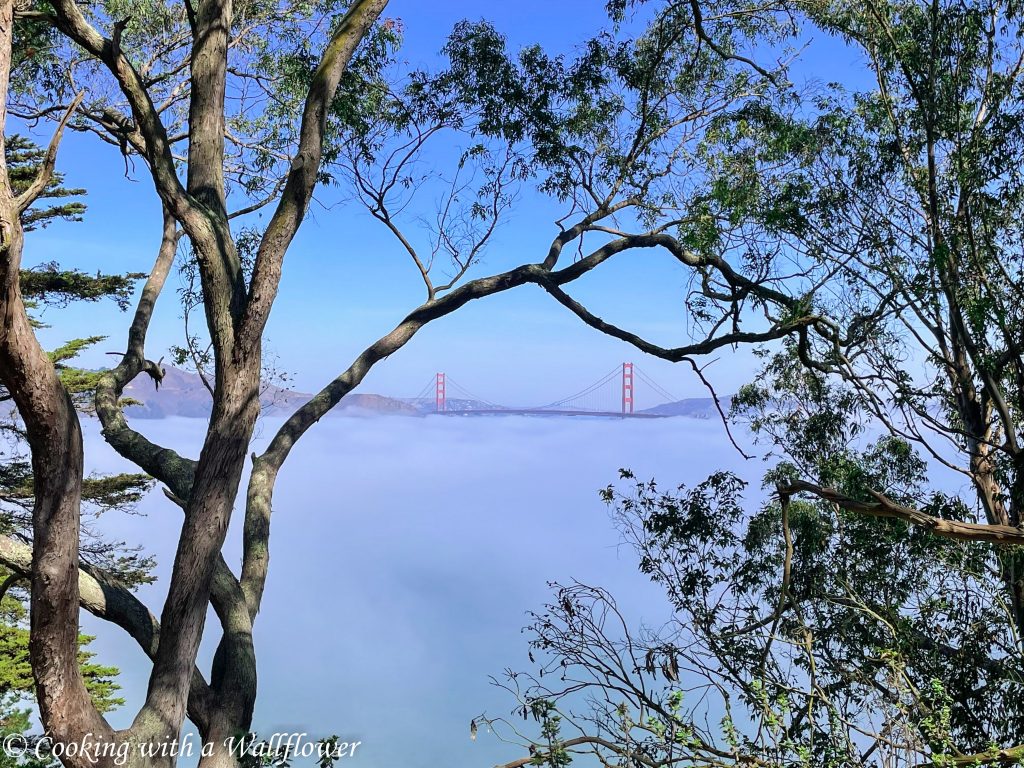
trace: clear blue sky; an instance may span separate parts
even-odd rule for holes
[[[537,288],[527,287],[475,303],[425,328],[404,350],[375,368],[360,389],[398,396],[414,396],[436,371],[445,371],[465,386],[490,400],[512,404],[537,404],[577,391],[620,362],[633,360],[677,396],[702,396],[703,388],[686,369],[645,356],[586,327]],[[313,392],[348,365],[351,359],[422,300],[422,287],[413,266],[390,234],[355,203],[337,205],[339,191],[325,188],[289,254],[280,296],[268,330],[268,351],[278,356],[280,368],[293,374],[295,388]],[[148,271],[160,236],[159,205],[143,165],[137,161],[126,177],[120,153],[90,136],[74,135],[65,140],[60,162],[69,183],[89,188],[87,220],[81,224],[59,224],[29,237],[26,264],[53,260],[90,271]],[[386,13],[403,21],[406,42],[401,55],[413,65],[435,66],[447,33],[459,19],[485,17],[506,34],[513,49],[536,41],[552,52],[567,52],[606,24],[603,1],[589,1],[497,3],[447,2],[428,3],[393,0]],[[572,293],[598,314],[665,345],[678,345],[688,338],[684,300],[687,271],[664,254],[644,251],[622,257],[572,286]],[[554,222],[564,211],[554,202],[526,190],[471,278],[541,258],[556,230]],[[114,359],[102,353],[122,350],[127,319],[108,303],[50,310],[43,319],[55,326],[43,335],[49,347],[84,331],[111,337],[84,360],[88,365],[107,365]],[[180,312],[174,292],[180,283],[173,274],[158,308],[147,351],[154,359],[181,340]],[[827,72],[830,80],[845,80],[854,56],[828,41],[809,48],[794,80]],[[753,363],[750,355],[725,352],[709,371],[726,392],[748,379]]]

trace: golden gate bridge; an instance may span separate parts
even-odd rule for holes
[[[444,372],[440,372],[412,399],[423,411],[452,416],[511,415],[587,416],[631,418],[662,418],[671,414],[653,411],[654,406],[677,401],[675,397],[633,363],[627,362],[616,367],[595,382],[574,394],[543,405],[524,407],[502,405],[477,395],[459,384]],[[637,408],[637,391],[642,392],[644,409]]]

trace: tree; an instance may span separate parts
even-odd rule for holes
[[[3,661],[0,665],[0,695],[5,699],[12,695],[29,695],[34,690],[28,648],[28,632],[24,625],[28,611],[23,602],[15,597],[8,588],[0,608],[3,614],[0,626],[0,647]],[[91,660],[96,654],[83,649],[79,654],[79,662],[95,705],[102,712],[107,712],[123,704],[124,700],[113,695],[120,688],[112,678],[118,673],[115,668],[97,664]],[[87,646],[94,638],[80,634],[79,641],[80,646]],[[4,582],[11,579],[12,574],[4,573]]]
[[[29,632],[26,626],[28,613],[25,597],[14,594],[22,578],[17,574],[1,570],[3,594],[0,598],[0,737],[4,737],[5,750],[0,755],[0,764],[7,768],[39,768],[53,764],[55,759],[36,758],[35,751],[38,746],[41,755],[46,755],[45,744],[31,734],[30,712],[21,706],[33,697],[34,687],[29,652]],[[115,679],[119,672],[116,668],[99,664],[93,660],[96,654],[86,649],[95,637],[80,633],[78,662],[94,705],[101,712],[109,712],[124,704],[124,700],[115,694],[120,688]],[[22,746],[25,750],[23,755],[16,754]],[[16,740],[7,740],[11,736],[21,737]]]
[[[0,733],[21,736],[26,745],[31,744],[29,712],[19,706],[35,693],[29,656],[28,608],[21,588],[27,580],[23,574],[0,570]],[[0,469],[0,528],[4,535],[30,544],[32,528],[33,482],[32,469],[25,457],[24,430],[15,413],[5,413],[0,421],[0,433],[6,445]],[[96,300],[109,296],[124,308],[136,275],[86,275],[76,270],[63,270],[54,262],[33,270],[23,270],[20,276],[22,295],[32,297],[30,306],[41,304],[61,306],[73,300]],[[117,574],[127,584],[149,582],[150,560],[122,542],[103,540],[87,524],[82,527],[83,560]],[[151,485],[147,475],[122,474],[84,478],[82,499],[93,515],[132,508]],[[99,373],[74,367],[70,363],[83,349],[102,340],[102,336],[71,340],[48,354],[65,387],[80,407],[88,409]],[[115,695],[120,687],[115,680],[118,669],[93,662],[95,654],[85,648],[95,638],[79,633],[78,664],[95,707],[101,712],[109,712],[125,702]],[[45,153],[27,139],[16,135],[6,140],[6,163],[14,190],[27,190],[45,159]],[[21,217],[25,232],[48,226],[55,218],[79,222],[86,206],[79,200],[73,199],[53,205],[28,208]],[[55,171],[36,202],[82,197],[86,190],[62,187],[63,175]],[[5,766],[48,765],[54,761],[38,761],[31,752],[26,762],[5,753],[0,759]],[[10,401],[10,393],[0,386],[0,401]]]
[[[497,31],[485,24],[460,24],[448,44],[449,68],[437,73],[411,72],[395,84],[385,76],[400,24],[383,16],[384,0],[315,5],[201,0],[196,4],[86,4],[61,0],[23,7],[0,3],[0,94],[14,115],[57,123],[40,172],[23,192],[0,182],[0,317],[0,378],[17,404],[32,451],[34,495],[32,549],[0,539],[0,563],[31,578],[31,641],[34,677],[44,724],[57,741],[77,742],[86,736],[119,745],[164,744],[189,715],[204,740],[203,766],[235,764],[224,740],[248,728],[257,691],[252,630],[267,579],[273,482],[297,440],[361,381],[371,367],[406,344],[423,326],[475,300],[526,284],[538,285],[587,324],[669,359],[683,360],[736,343],[773,340],[809,327],[798,300],[777,291],[769,262],[752,260],[736,265],[706,245],[706,165],[716,116],[766,96],[777,79],[741,52],[754,31],[774,40],[788,21],[750,13],[734,2],[709,3],[709,16],[694,3],[659,7],[649,27],[633,38],[622,28],[587,42],[576,59],[551,58],[535,47],[511,57]],[[32,333],[19,278],[24,240],[20,216],[48,185],[62,132],[67,128],[95,133],[144,165],[163,211],[161,246],[139,297],[121,362],[97,382],[95,406],[107,443],[162,484],[185,517],[160,622],[106,570],[81,564],[78,533],[82,488],[82,439],[74,404]],[[276,296],[285,256],[317,186],[333,178],[345,184],[397,238],[425,283],[426,299],[289,418],[254,462],[245,493],[242,568],[235,574],[221,554],[258,410],[263,331]],[[144,354],[147,328],[182,238],[196,273],[208,338],[188,349],[211,349],[213,408],[201,455],[195,460],[153,443],[127,423],[118,401],[124,386],[143,372],[159,381],[164,371]],[[621,254],[657,249],[688,267],[713,298],[700,317],[719,316],[704,335],[669,350],[603,320],[566,293],[566,286]],[[125,628],[154,661],[147,696],[130,729],[115,733],[92,705],[75,661],[75,625],[80,606]],[[468,279],[517,185],[530,181],[564,210],[547,252],[500,273]],[[402,196],[431,190],[411,172],[427,143],[454,134],[473,143],[449,178],[432,243],[418,246],[401,228]],[[223,631],[208,678],[194,666],[209,603]],[[229,80],[247,84],[239,101],[224,99]],[[266,226],[245,225],[258,209],[273,210]],[[133,749],[131,764],[170,763],[169,757],[146,758]],[[471,164],[479,170],[477,187],[460,173]],[[431,270],[452,267],[451,279],[436,279]],[[87,763],[69,755],[70,768]]]
[[[645,568],[669,590],[683,636],[648,642],[657,659],[672,659],[719,691],[739,691],[747,712],[720,733],[758,739],[728,745],[720,756],[699,740],[668,754],[663,740],[656,759],[763,760],[770,764],[898,764],[898,760],[969,765],[1019,760],[1022,603],[1021,466],[1020,242],[1022,93],[1021,19],[1016,5],[998,2],[797,2],[789,7],[808,26],[835,36],[863,55],[873,87],[863,91],[823,86],[798,102],[755,102],[723,121],[715,171],[722,174],[706,204],[730,234],[743,221],[745,237],[730,242],[713,226],[708,244],[771,263],[788,278],[775,287],[797,300],[806,325],[775,348],[763,348],[764,369],[734,400],[734,414],[768,444],[778,464],[765,478],[778,501],[755,516],[734,501],[716,508],[721,486],[692,495],[660,494],[646,485],[615,499],[627,513]],[[584,606],[552,611],[551,625],[537,624],[538,638],[574,639],[578,646],[557,649],[556,657],[597,647],[599,656],[579,661],[580,674],[602,675],[607,659],[623,659],[622,628],[611,638],[581,634],[575,614],[608,610],[607,595],[569,590]],[[663,733],[674,716],[661,699],[653,715]],[[606,692],[619,691],[608,677],[587,683]],[[588,741],[611,719],[601,709]],[[861,719],[873,713],[887,725],[879,731]],[[619,722],[614,747],[631,743]],[[624,658],[631,676],[650,668]]]
[[[95,301],[110,297],[122,310],[126,307],[138,274],[114,275],[100,273],[87,275],[78,270],[66,270],[53,262],[19,272],[21,294],[27,298],[26,307],[63,306],[72,301]],[[30,463],[26,458],[25,430],[15,412],[5,412],[0,419],[0,434],[7,449],[0,452],[5,459],[0,465],[0,526],[6,535],[31,543],[31,512],[34,501],[34,480]],[[149,488],[150,480],[145,474],[123,474],[82,478],[82,500],[93,517],[109,511],[131,510]],[[87,560],[114,573],[127,584],[135,585],[149,581],[150,560],[120,542],[105,541],[84,524],[82,531],[84,553]],[[47,227],[54,219],[80,221],[86,207],[79,199],[46,206],[45,201],[82,197],[86,190],[63,187],[63,175],[54,169],[35,201],[23,211],[20,219],[25,232]],[[93,336],[69,340],[47,354],[64,387],[78,408],[88,410],[101,373],[78,368],[72,364],[83,350],[101,341],[105,337]],[[19,193],[27,191],[46,160],[45,153],[25,137],[14,135],[5,144],[6,162],[13,189]],[[18,574],[8,573],[2,581],[0,599],[20,580]],[[0,402],[11,401],[12,394],[0,384]],[[34,328],[45,327],[37,319],[29,317]]]
[[[795,249],[835,275],[814,292],[813,303],[833,324],[832,340],[797,342],[768,362],[762,387],[751,387],[739,401],[762,434],[782,443],[783,463],[776,478],[783,498],[804,493],[856,514],[899,519],[948,539],[995,544],[979,550],[987,558],[974,569],[997,574],[1003,594],[985,590],[987,640],[964,638],[947,649],[975,675],[972,643],[988,642],[993,658],[1019,664],[1022,620],[1019,418],[1021,410],[1018,294],[1020,174],[1012,162],[1021,142],[1020,19],[1014,7],[998,3],[865,3],[863,8],[842,9],[824,4],[808,5],[810,19],[868,54],[875,92],[851,96],[845,114],[840,114],[841,93],[825,108],[818,128],[828,125],[832,134],[798,174],[813,192],[786,237]],[[891,452],[913,450],[929,460],[928,482],[913,486],[904,479],[873,477],[859,457],[844,455],[835,443],[847,428],[826,417],[841,402],[849,422],[865,422],[891,435]],[[958,750],[986,752],[985,731],[999,744],[1020,740],[1012,686],[988,729],[956,722]],[[977,709],[966,681],[950,688],[951,710],[962,719]],[[803,426],[781,414],[780,402],[792,396],[808,406]],[[947,621],[980,609],[970,598],[942,607]],[[796,359],[806,371],[798,377],[781,371]],[[966,481],[970,490],[950,494],[954,477]]]
[[[612,595],[597,585],[554,584],[555,599],[529,623],[531,669],[511,673],[500,684],[515,696],[515,715],[538,723],[525,732],[510,718],[482,716],[475,722],[525,746],[531,757],[509,764],[565,765],[577,756],[594,754],[607,764],[675,765],[864,766],[1012,764],[1019,756],[1021,659],[999,576],[990,567],[992,554],[984,544],[947,541],[893,520],[883,522],[821,502],[770,499],[758,508],[745,498],[746,482],[722,472],[695,486],[663,490],[624,471],[625,488],[608,487],[603,493],[625,542],[636,550],[641,570],[665,589],[667,620],[633,627]],[[842,443],[844,460],[856,459],[872,480],[905,483],[908,495],[928,482],[920,462],[885,437],[858,455]]]

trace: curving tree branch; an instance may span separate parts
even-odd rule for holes
[[[1024,529],[1014,526],[995,524],[979,524],[941,518],[896,503],[880,492],[870,491],[875,500],[869,502],[857,500],[842,494],[831,488],[823,487],[804,481],[798,481],[778,488],[779,495],[786,496],[798,493],[808,493],[846,510],[874,517],[898,519],[927,530],[938,536],[955,540],[1020,546],[1024,545]]]

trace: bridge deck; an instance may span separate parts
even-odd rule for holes
[[[482,416],[505,415],[575,416],[652,419],[657,418],[668,418],[669,414],[635,413],[623,413],[615,411],[585,411],[542,409],[473,409],[436,411],[436,415],[455,416]]]

